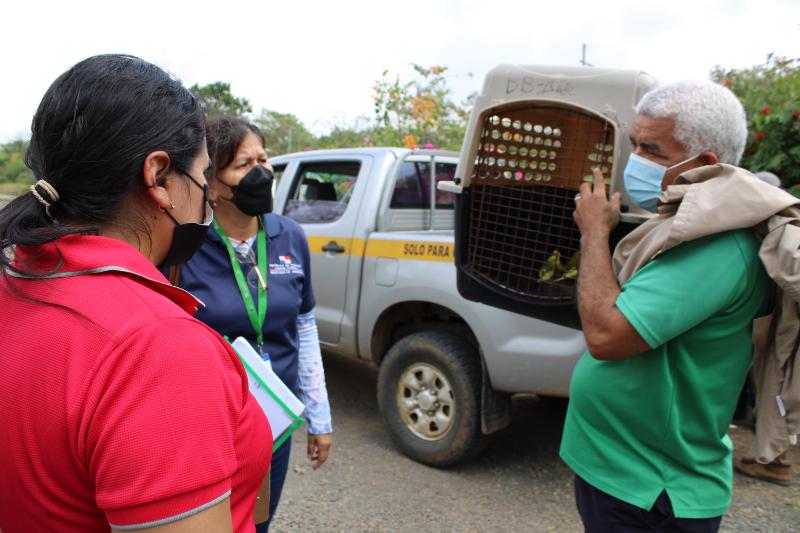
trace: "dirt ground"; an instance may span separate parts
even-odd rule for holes
[[[333,355],[325,355],[325,362],[335,430],[334,446],[331,458],[319,471],[313,471],[306,462],[304,428],[294,440],[289,474],[281,503],[272,526],[274,532],[311,531],[372,532],[439,531],[462,532],[494,531],[579,532],[582,528],[573,500],[571,472],[560,460],[557,454],[566,406],[565,400],[524,397],[514,400],[514,424],[495,435],[486,452],[470,462],[445,470],[439,470],[415,463],[397,451],[385,429],[375,399],[377,372],[372,365]],[[721,532],[788,532],[800,530],[800,447],[794,446],[791,451],[796,480],[792,486],[784,487],[735,475],[734,504],[723,521]],[[752,435],[743,429],[731,429],[737,456],[749,449]]]

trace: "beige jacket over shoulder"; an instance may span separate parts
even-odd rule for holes
[[[769,275],[778,287],[775,310],[770,315],[755,320],[753,331],[754,346],[753,377],[757,391],[755,455],[759,462],[768,463],[788,448],[790,437],[800,433],[800,358],[797,354],[800,343],[800,314],[797,307],[800,302],[800,200],[780,189],[763,182],[747,171],[731,165],[719,164],[694,169],[684,173],[661,195],[657,215],[634,230],[619,243],[611,261],[620,286],[646,263],[661,253],[682,243],[705,236],[741,228],[752,228],[761,242],[759,255]]]

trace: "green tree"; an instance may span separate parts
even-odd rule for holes
[[[25,154],[29,143],[27,140],[17,139],[4,144],[0,145],[0,183],[29,184],[33,182],[33,176],[30,170],[25,163]]]
[[[192,85],[189,89],[199,100],[208,118],[225,115],[230,116],[242,116],[253,111],[250,102],[245,98],[240,98],[233,95],[230,90],[230,83],[226,83],[221,81],[218,81],[201,86],[197,84]]]
[[[748,121],[748,140],[740,166],[753,171],[767,170],[779,175],[785,186],[800,185],[800,58],[789,59],[769,54],[764,64],[745,69],[725,69],[720,66],[714,68],[711,75],[713,80],[726,86],[736,94],[744,106]]]
[[[272,156],[303,150],[310,147],[315,147],[315,138],[298,117],[290,113],[281,113],[271,110],[263,109],[257,118],[252,121],[260,128],[266,139],[268,153]]]
[[[316,139],[316,147],[322,149],[373,146],[374,129],[365,127],[336,125],[327,134],[320,136]]]
[[[420,147],[431,145],[435,147],[459,150],[462,143],[471,106],[471,97],[467,102],[456,103],[453,99],[451,90],[448,85],[446,75],[447,67],[439,66],[424,67],[417,64],[412,64],[417,78],[409,81],[402,81],[399,76],[390,77],[388,71],[384,71],[381,78],[375,83],[373,96],[376,124],[374,135],[375,144]]]
[[[406,81],[397,76],[392,78],[386,70],[375,84],[373,99],[375,114],[372,119],[362,117],[351,124],[337,124],[326,134],[317,137],[293,114],[264,109],[252,120],[264,133],[270,155],[276,155],[313,148],[323,149],[366,146],[381,146],[433,147],[460,150],[472,104],[472,97],[461,104],[454,101],[446,74],[447,68],[440,66],[424,67],[413,63],[414,78]],[[229,83],[218,81],[202,86],[194,85],[189,89],[199,98],[208,117],[223,115],[242,116],[253,111],[249,101],[231,94]]]

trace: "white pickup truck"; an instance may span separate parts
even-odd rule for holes
[[[366,148],[295,153],[271,159],[278,180],[274,210],[302,224],[310,245],[318,327],[323,349],[371,361],[379,366],[378,405],[401,451],[416,460],[434,466],[447,466],[479,452],[486,436],[510,423],[510,396],[518,392],[566,397],[573,368],[585,346],[582,331],[466,300],[457,291],[454,261],[454,193],[437,190],[437,183],[454,180],[458,153],[384,148]]]

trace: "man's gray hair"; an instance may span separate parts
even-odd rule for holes
[[[774,186],[778,187],[782,187],[782,183],[779,177],[773,173],[768,171],[758,171],[760,172],[755,172],[755,176],[767,183]]]
[[[673,138],[686,150],[688,156],[694,156],[706,151],[713,152],[720,158],[720,162],[737,165],[742,155],[747,137],[747,127],[744,109],[737,97],[728,89],[711,81],[698,80],[677,82],[661,86],[647,93],[638,104],[636,112],[652,118],[673,118],[674,122]]]

